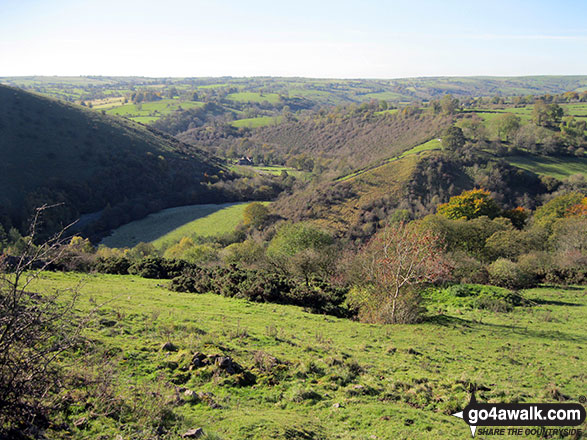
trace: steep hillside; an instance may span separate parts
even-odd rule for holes
[[[210,130],[192,129],[178,135],[179,139],[209,149],[221,155],[231,148],[241,154],[256,155],[287,163],[295,168],[311,171],[318,158],[327,163],[329,168],[338,170],[339,174],[353,171],[394,156],[438,136],[452,122],[450,117],[425,113],[415,108],[409,108],[400,112],[375,112],[367,108],[348,111],[333,111],[285,121],[248,132],[219,133],[218,136],[210,136]]]
[[[383,220],[389,213],[389,209],[398,206],[405,194],[407,184],[411,178],[418,161],[417,156],[410,156],[403,159],[397,160],[341,182],[329,182],[282,199],[277,202],[274,209],[285,217],[292,220],[313,220],[344,235],[355,228],[361,228],[365,223],[365,215],[371,220]],[[354,235],[363,235],[359,230]],[[364,233],[374,232],[370,229]]]
[[[0,86],[0,184],[3,190],[0,196],[0,221],[6,228],[12,226],[23,229],[32,210],[44,203],[64,203],[47,220],[49,229],[55,229],[60,223],[73,220],[83,214],[104,210],[100,228],[105,229],[165,207],[190,203],[202,203],[216,201],[213,193],[203,185],[209,176],[217,176],[222,168],[212,157],[197,149],[186,145],[168,136],[141,125],[5,86]]]
[[[296,221],[311,220],[350,238],[366,238],[392,218],[407,219],[432,213],[437,205],[462,192],[477,187],[485,188],[493,192],[494,197],[505,207],[511,208],[522,205],[528,208],[534,208],[540,196],[549,191],[537,174],[510,165],[504,161],[485,155],[477,155],[472,163],[441,151],[417,147],[380,165],[374,165],[344,178],[315,185],[288,196],[284,196],[273,205],[273,210],[284,218]]]

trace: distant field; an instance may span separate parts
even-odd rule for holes
[[[127,104],[106,110],[108,114],[128,117],[132,119],[142,117],[151,117],[154,121],[160,117],[173,112],[179,109],[186,109],[195,108],[203,106],[203,102],[183,101],[176,99],[163,99],[158,101],[147,102],[139,104]]]
[[[414,154],[418,154],[423,151],[427,151],[436,150],[442,149],[442,144],[440,139],[436,138],[417,146],[403,153],[398,157],[405,157],[405,156]]]
[[[153,122],[158,120],[159,118],[160,117],[152,116],[139,116],[135,117],[130,117],[128,118],[136,122],[138,122],[144,124],[150,124]]]
[[[206,236],[216,235],[233,231],[241,220],[243,211],[248,203],[228,203],[226,204],[207,204],[186,206],[166,209],[157,213],[151,214],[143,219],[129,223],[118,228],[109,236],[104,239],[101,244],[115,248],[132,247],[141,242],[150,242],[159,248],[163,243],[179,241],[182,237],[195,235]]]
[[[203,89],[211,89],[218,88],[227,87],[231,84],[225,83],[220,83],[222,84],[217,84],[201,85],[196,88]]]
[[[398,112],[400,110],[398,109],[387,109],[389,110],[384,110],[375,112],[376,115],[393,114]]]
[[[510,156],[505,158],[509,163],[520,168],[539,174],[554,177],[558,179],[565,179],[574,174],[581,174],[587,177],[587,158],[571,157],[560,158],[558,157],[549,157],[526,154],[527,155]]]
[[[308,175],[309,173],[305,171],[297,170],[293,168],[280,166],[254,166],[232,165],[229,169],[240,174],[250,176],[254,175],[253,173],[261,174],[265,174],[280,175],[282,171],[286,171],[288,174],[292,175],[297,178],[302,178]]]
[[[277,117],[269,116],[259,116],[261,117],[240,119],[231,123],[232,126],[238,128],[244,127],[253,128],[257,128],[265,126],[279,124],[282,120],[281,116]]]
[[[125,97],[110,97],[108,98],[98,99],[87,101],[92,103],[92,108],[97,109],[110,109],[114,107],[123,105]]]
[[[572,115],[578,117],[587,117],[587,103],[575,103],[573,104],[563,104],[560,106],[564,108],[565,114]]]
[[[275,93],[269,93],[247,92],[240,92],[236,93],[232,93],[227,95],[227,99],[235,101],[244,102],[252,102],[259,103],[267,101],[273,104],[277,104],[280,99],[279,95]]]

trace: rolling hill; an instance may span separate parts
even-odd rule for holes
[[[14,226],[23,231],[33,209],[44,204],[62,203],[46,220],[46,226],[52,230],[85,214],[94,213],[94,232],[106,230],[165,207],[218,201],[215,193],[205,185],[210,177],[223,173],[221,165],[212,156],[145,126],[10,87],[0,86],[0,184],[3,189],[0,195],[0,222],[6,229]]]
[[[384,79],[347,79],[262,77],[174,78],[116,77],[97,76],[67,77],[34,76],[30,77],[0,77],[0,83],[24,88],[62,99],[72,101],[101,99],[122,96],[138,88],[167,90],[173,86],[181,94],[192,95],[194,91],[201,95],[219,96],[226,97],[229,102],[242,102],[255,103],[266,102],[274,104],[281,100],[293,109],[300,103],[307,109],[315,105],[333,105],[368,102],[373,99],[401,102],[432,99],[450,93],[456,96],[497,96],[555,94],[570,91],[584,91],[587,87],[587,75],[549,76],[496,77],[486,76],[464,77],[427,77]]]

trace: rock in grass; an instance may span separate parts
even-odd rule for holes
[[[187,438],[196,439],[201,437],[205,434],[202,428],[193,428],[182,434],[182,438]]]
[[[168,341],[169,342],[164,343],[161,348],[162,351],[173,352],[177,351],[179,349],[174,344]]]

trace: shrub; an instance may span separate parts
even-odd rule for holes
[[[490,281],[493,284],[503,287],[515,289],[526,288],[533,286],[536,283],[532,276],[516,263],[504,258],[500,258],[488,266],[488,270]]]
[[[128,268],[128,273],[146,278],[165,279],[171,279],[180,275],[187,269],[192,266],[184,260],[170,260],[159,257],[147,257],[136,262]]]
[[[464,283],[469,283],[484,284],[489,282],[489,276],[485,265],[475,258],[466,254],[465,252],[456,252],[450,255],[450,257],[453,266],[452,275],[455,280]]]
[[[587,256],[580,252],[575,250],[575,251],[560,252],[554,256],[553,260],[554,262],[549,268],[545,275],[545,281],[560,284],[587,284]]]
[[[226,296],[246,299],[257,302],[267,302],[296,305],[308,308],[312,312],[329,314],[342,317],[350,316],[349,310],[344,306],[347,290],[343,288],[333,286],[326,282],[313,278],[308,286],[286,276],[282,274],[261,270],[248,270],[240,268],[233,264],[225,268],[209,269],[192,267],[173,279],[171,285],[171,290],[198,293],[212,292]]]
[[[121,256],[114,256],[112,257],[101,257],[97,259],[94,263],[92,269],[100,273],[124,275],[129,273],[128,271],[132,263],[128,258]]]

